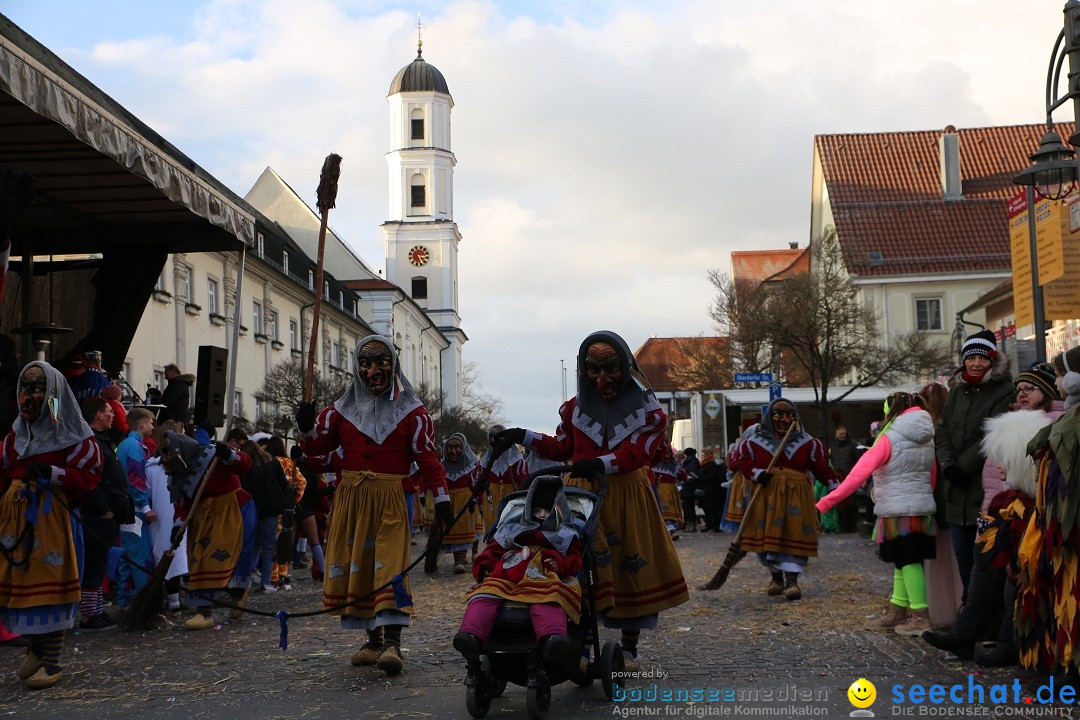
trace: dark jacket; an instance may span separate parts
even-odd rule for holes
[[[725,490],[721,485],[726,479],[726,466],[721,459],[719,464],[713,459],[700,466],[696,488],[703,491],[703,495],[698,501],[699,506],[706,510],[713,509],[724,501],[726,494]]]
[[[259,519],[279,515],[285,510],[296,505],[295,492],[289,488],[287,479],[280,463],[276,459],[265,463],[253,466],[241,479],[241,485],[253,498]]]
[[[856,464],[859,454],[857,450],[857,444],[850,436],[843,441],[839,441],[834,438],[829,444],[829,450],[833,468],[842,476],[846,476]]]
[[[945,482],[946,518],[951,525],[973,525],[979,516],[983,495],[981,477],[985,458],[981,446],[984,431],[983,424],[986,419],[1008,411],[1015,394],[1007,356],[999,354],[989,369],[990,379],[975,386],[962,381],[950,389],[935,436],[936,454]],[[961,479],[955,482],[946,478],[952,468],[958,468],[963,474]]]
[[[134,505],[128,487],[127,477],[115,453],[117,447],[108,431],[94,431],[103,459],[101,480],[98,485],[84,497],[81,507],[82,514],[94,517],[102,517],[111,511],[118,523],[127,524],[134,522]]]
[[[162,394],[161,401],[166,407],[171,418],[185,424],[189,421],[190,388],[196,379],[194,375],[183,374],[171,378]]]

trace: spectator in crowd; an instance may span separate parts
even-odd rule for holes
[[[966,599],[971,571],[974,563],[974,545],[983,497],[983,489],[980,481],[986,457],[981,443],[984,433],[984,421],[1009,410],[1015,395],[1007,356],[998,351],[995,333],[984,330],[967,338],[962,349],[962,368],[958,371],[959,381],[949,392],[935,438],[937,458],[945,480],[946,516]]]
[[[704,514],[704,531],[719,533],[723,531],[721,527],[726,497],[726,490],[723,486],[726,480],[726,472],[727,468],[723,454],[715,454],[710,447],[703,450],[695,497]]]
[[[150,495],[146,475],[147,450],[144,440],[152,434],[154,428],[152,412],[144,408],[135,408],[129,415],[130,434],[117,446],[117,458],[126,476],[135,512],[134,522],[120,526],[120,537],[125,559],[120,562],[117,602],[121,609],[126,610],[137,593],[145,586],[149,579],[148,571],[153,568],[149,523],[155,522],[156,514],[150,506]]]
[[[849,435],[847,428],[843,425],[837,425],[833,439],[829,444],[829,455],[832,466],[841,481],[845,478],[854,466],[859,456],[858,445]],[[854,497],[848,497],[838,503],[834,508],[837,514],[838,530],[842,532],[851,532],[855,530],[856,516],[856,507]]]
[[[113,422],[112,427],[113,435],[117,443],[128,436],[130,429],[127,419],[127,411],[120,400],[122,395],[120,387],[114,384],[111,384],[102,389],[100,395],[111,407],[113,411]]]
[[[191,386],[196,382],[196,376],[191,374],[183,374],[177,365],[170,363],[164,367],[164,373],[167,383],[162,395],[161,401],[165,406],[171,418],[185,424],[189,421],[190,393]]]
[[[295,462],[290,458],[285,449],[285,442],[280,436],[274,435],[267,441],[266,450],[281,466],[291,493],[288,505],[282,513],[278,531],[278,540],[276,552],[277,574],[280,581],[279,587],[286,589],[291,585],[290,572],[290,563],[292,559],[293,540],[296,508],[306,490],[307,480]]]
[[[83,372],[69,379],[69,384],[78,401],[87,397],[98,396],[104,388],[112,384],[108,376],[101,367],[102,353],[96,350],[84,352],[82,356]]]
[[[252,466],[241,478],[241,486],[252,496],[258,516],[254,540],[260,578],[260,592],[272,592],[276,590],[272,580],[275,562],[278,528],[281,513],[288,507],[295,504],[294,492],[290,489],[281,465],[255,442],[249,439],[240,449],[252,459]]]
[[[317,581],[322,581],[325,568],[323,541],[325,534],[325,517],[329,510],[328,499],[334,490],[324,482],[321,474],[309,469],[303,462],[303,452],[297,444],[291,449],[290,456],[299,472],[308,480],[297,504],[294,519],[297,534],[296,557],[293,563],[293,569],[305,569],[304,556],[309,547],[312,557],[312,578]]]
[[[697,457],[697,452],[695,448],[685,448],[682,452],[684,458],[681,463],[682,470],[687,474],[683,482],[681,492],[681,498],[683,502],[683,511],[685,522],[685,532],[694,533],[698,531],[696,494],[698,474],[700,469],[700,463]]]
[[[134,504],[129,493],[126,474],[115,454],[116,446],[111,432],[114,422],[112,405],[101,397],[90,397],[82,401],[82,416],[94,432],[103,460],[101,482],[85,496],[80,510],[84,531],[84,570],[81,578],[80,629],[86,633],[116,629],[116,622],[104,611],[103,582],[108,564],[109,552],[117,540],[120,524],[134,523]]]
[[[154,566],[159,563],[163,555],[171,546],[171,536],[175,518],[175,509],[168,485],[168,476],[162,464],[160,454],[155,454],[146,461],[146,473],[151,503],[157,515],[155,522],[151,524],[150,532]],[[188,573],[188,563],[185,538],[181,538],[166,574],[166,600],[168,612],[173,615],[180,611],[179,580]],[[183,433],[183,425],[176,420],[164,420],[156,429],[153,437],[154,447],[160,448],[165,432]]]

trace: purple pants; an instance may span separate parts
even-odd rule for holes
[[[500,599],[483,597],[477,597],[469,602],[463,617],[460,630],[471,634],[483,641],[487,640],[496,621],[498,613],[504,602]],[[559,605],[548,603],[529,605],[530,617],[538,641],[547,635],[567,634],[567,617],[565,611]]]

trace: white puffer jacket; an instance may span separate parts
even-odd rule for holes
[[[885,432],[890,444],[890,460],[873,473],[875,483],[873,493],[876,516],[881,517],[918,516],[933,514],[936,510],[931,483],[931,474],[935,459],[934,437],[935,427],[930,415],[925,410],[908,410],[896,417]]]

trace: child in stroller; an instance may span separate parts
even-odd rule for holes
[[[473,573],[478,583],[467,593],[468,606],[453,644],[472,667],[479,667],[481,653],[506,602],[526,604],[545,669],[562,668],[574,657],[575,647],[568,633],[568,621],[578,623],[581,610],[581,589],[576,577],[582,566],[582,533],[586,526],[585,518],[572,510],[559,477],[542,475],[534,479],[521,503],[519,498],[509,498],[486,547],[474,560]]]

